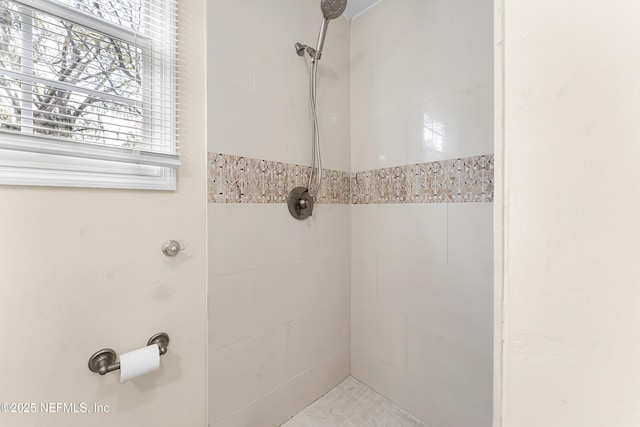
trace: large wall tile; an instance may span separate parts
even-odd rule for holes
[[[317,233],[317,250],[319,255],[324,256],[339,253],[347,253],[350,249],[350,241],[351,215],[349,206],[345,205],[330,206],[324,205],[316,205],[314,208],[314,214],[317,218],[321,218],[316,223]],[[309,243],[300,241],[299,245],[305,245]]]
[[[222,419],[253,401],[262,395],[286,382],[287,378],[286,370],[288,326],[283,326],[255,336],[241,342],[217,350],[209,351],[209,422],[215,422]]]
[[[405,410],[434,427],[490,427],[492,422],[491,408],[482,408],[464,401],[458,397],[450,395],[406,370],[398,368],[366,352],[352,347],[352,375],[357,379],[400,406]]]
[[[342,264],[341,271],[341,282],[342,284],[340,294],[340,301],[342,304],[346,304],[350,305],[352,300],[351,293],[351,276],[352,272],[351,263],[351,253],[345,253],[341,255]]]
[[[223,420],[213,423],[213,427],[272,427],[280,425],[317,399],[316,386],[316,374],[314,370],[309,370],[290,380],[281,386]]]
[[[207,8],[207,26],[208,38],[207,49],[212,54],[208,56],[207,70],[208,74],[208,82],[219,81],[253,90],[254,80],[253,60],[254,56],[253,29],[253,21],[248,14],[250,9],[241,7],[231,8],[220,2],[210,2]],[[209,97],[209,102],[218,100],[220,95],[216,92],[212,92]]]
[[[351,28],[352,126],[352,170],[356,171],[421,162],[473,156],[492,152],[492,116],[493,47],[492,2],[487,0],[472,2],[460,0],[452,1],[385,0],[353,20]],[[425,137],[425,118],[445,127],[445,136],[434,142]],[[399,117],[406,129],[400,132],[385,133],[391,123],[400,123]],[[402,147],[405,133],[408,141],[407,148]],[[380,163],[381,157],[390,163]]]
[[[317,376],[317,393],[318,397],[324,395],[339,384],[351,374],[351,348],[347,347],[321,361],[315,369]]]
[[[251,340],[245,340],[239,343],[216,350],[209,350],[208,361],[208,400],[209,422],[214,423],[222,419],[251,402],[250,389],[254,374],[255,360],[254,348]]]
[[[307,154],[312,138],[309,125],[309,60],[296,55],[294,45],[297,41],[314,46],[322,18],[318,3],[288,0],[236,2],[224,2],[215,0],[208,6],[208,42],[209,64],[208,95],[209,151],[307,165],[311,164],[311,156]],[[323,154],[326,167],[341,170],[349,170],[350,108],[349,68],[350,56],[350,21],[342,19],[333,20],[325,42],[325,50],[318,72],[318,109],[323,131]]]
[[[312,120],[306,105],[302,107],[289,106],[287,125],[287,154],[286,161],[292,164],[305,165],[310,165],[312,157]]]
[[[365,123],[374,118],[375,94],[374,90],[375,84],[375,68],[371,65],[367,65],[359,61],[359,58],[353,58],[351,65],[351,119],[352,123]],[[361,147],[359,152],[366,152],[365,147]],[[351,142],[353,144],[353,138]]]
[[[295,220],[289,213],[285,204],[238,204],[209,204],[208,214],[210,227],[209,252],[210,258],[210,276],[216,276],[318,257],[347,252],[349,248],[350,225],[349,220],[350,214],[347,206],[316,207],[320,212],[304,221]]]
[[[411,164],[484,155],[493,152],[493,84],[488,84],[483,86],[410,107],[406,110],[407,130],[407,162]]]
[[[298,57],[293,44],[298,41],[306,43],[303,39],[313,34],[309,24],[314,20],[314,10],[303,2],[288,0],[274,0],[269,2],[253,1],[256,17],[253,30],[256,49],[254,57],[255,61],[255,82],[256,92],[264,95],[290,104],[298,97],[303,99],[307,94],[305,82],[307,82],[307,72],[303,58]],[[296,92],[293,87],[301,91]]]
[[[290,319],[290,312],[289,307],[290,299],[287,293],[287,273],[288,269],[281,265],[272,267],[262,268],[255,271],[256,280],[255,287],[255,329],[258,331],[269,329],[273,327],[287,323]]]
[[[210,227],[209,250],[209,264],[210,276],[224,275],[230,273],[244,271],[259,267],[277,264],[285,261],[288,250],[287,242],[282,239],[285,215],[289,216],[285,206],[279,205],[209,204],[208,213]],[[299,230],[303,237],[307,237],[313,230]],[[301,254],[312,250],[315,255],[315,250],[302,247]],[[269,228],[263,225],[270,224]]]
[[[392,401],[402,406],[402,402],[407,401],[408,394],[408,390],[406,386],[406,369],[395,366],[357,347],[352,346],[351,356],[352,360],[351,362],[352,376],[373,389],[380,394]]]
[[[493,272],[493,203],[469,203],[465,204],[448,204],[448,265],[467,268],[489,272]]]
[[[388,257],[380,256],[378,260],[378,286],[379,300],[397,312],[428,322],[434,327],[458,335],[463,335],[472,341],[491,341],[493,328],[493,274],[474,270],[458,268]]]
[[[352,316],[352,347],[365,351],[399,368],[406,367],[407,332],[406,332],[407,320],[405,316],[380,305],[363,305],[354,306]]]
[[[322,360],[344,348],[350,345],[350,330],[346,326],[349,322],[349,305],[336,305],[296,320],[290,323],[289,340],[289,378],[293,377],[306,370],[311,368]]]
[[[351,268],[351,296],[352,310],[355,305],[367,305],[371,306],[377,304],[377,257],[373,254],[353,253],[351,256],[352,263]]]
[[[493,343],[491,337],[487,337],[483,340],[474,343],[469,341],[466,336],[435,328],[429,324],[420,322],[410,318],[408,322],[407,342],[408,346],[407,354],[408,373],[418,378],[424,383],[444,394],[453,396],[469,404],[482,408],[490,408],[492,403],[493,359],[492,347]]]
[[[256,359],[249,396],[255,399],[267,393],[286,381],[287,371],[287,362],[286,349],[288,338],[289,328],[285,325],[257,335],[252,338],[252,350]]]
[[[351,159],[351,170],[354,171],[373,169],[380,163],[375,150],[369,150],[370,145],[374,135],[372,127],[369,124],[371,120],[358,120],[351,123],[351,151],[350,155]]]
[[[446,264],[447,226],[447,206],[443,204],[404,204],[384,205],[352,205],[352,251],[357,252],[383,254],[397,256],[439,264]]]
[[[209,278],[208,309],[209,326],[208,331],[210,349],[216,349],[247,338],[254,332],[254,303],[255,297],[253,272],[244,272]]]
[[[348,296],[345,297],[345,285],[342,272],[344,261],[344,255],[333,255],[261,269],[255,271],[256,280],[255,287],[255,330],[262,330],[283,324],[334,305],[349,303]]]
[[[207,148],[211,152],[232,153],[246,156],[255,155],[252,149],[255,133],[252,127],[246,126],[247,118],[252,116],[254,95],[251,87],[235,85],[222,80],[212,79],[207,86],[208,95],[207,116],[209,131]]]
[[[405,410],[434,427],[459,427],[476,426],[476,424],[452,424],[451,409],[447,396],[441,393],[437,388],[421,382],[418,378],[408,373],[407,369],[401,369],[386,362],[365,351],[353,347],[352,352],[352,376],[400,406]]]
[[[407,163],[406,146],[403,142],[406,138],[407,132],[407,114],[401,111],[397,111],[380,117],[354,122],[352,126],[351,167],[352,171],[357,171],[403,165]]]

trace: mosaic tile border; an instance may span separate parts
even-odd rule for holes
[[[494,155],[486,155],[466,158],[416,164],[351,173],[334,170],[325,170],[320,192],[315,203],[330,204],[438,203],[491,202],[493,198]],[[289,191],[296,186],[306,186],[311,167],[224,154],[208,153],[208,203],[286,203]]]
[[[286,203],[290,190],[298,186],[306,186],[311,168],[306,166],[214,153],[208,153],[208,202],[213,203]],[[349,204],[349,191],[350,173],[333,170],[324,170],[321,188],[314,202],[328,204]]]
[[[493,201],[494,155],[489,155],[416,164],[358,172],[352,174],[350,190],[352,204],[415,203],[442,203],[487,202]]]

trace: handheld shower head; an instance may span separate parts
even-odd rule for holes
[[[321,0],[321,9],[325,18],[328,19],[335,19],[342,15],[345,9],[347,4],[347,0]]]
[[[329,20],[335,19],[342,15],[347,5],[347,0],[321,0],[321,8],[324,18],[321,27],[318,39],[315,56],[315,60],[320,60],[328,26]]]

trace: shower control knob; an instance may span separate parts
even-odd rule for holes
[[[313,198],[305,187],[296,187],[290,192],[288,200],[288,207],[292,216],[297,219],[304,219],[312,215],[314,201]]]

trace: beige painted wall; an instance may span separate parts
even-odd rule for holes
[[[69,403],[110,405],[110,414],[0,414],[0,426],[206,426],[206,254],[205,95],[203,88],[205,81],[205,1],[192,0],[179,3],[180,48],[180,69],[184,78],[180,84],[182,165],[179,171],[178,190],[174,192],[119,191],[111,190],[0,187],[0,330],[2,335],[0,402]],[[161,358],[161,371],[147,377],[120,385],[115,373],[101,377],[88,371],[87,360],[92,353],[104,347],[111,347],[122,353],[138,348],[154,333],[163,330],[170,334],[171,344],[167,355]],[[173,260],[160,252],[162,241],[173,238],[182,242],[188,249]]]
[[[625,0],[597,1],[514,0],[506,2],[504,14],[505,81],[504,94],[505,115],[504,148],[500,142],[496,150],[504,157],[504,304],[503,403],[499,411],[505,427],[604,426],[627,427],[640,425],[639,327],[640,323],[640,207],[637,188],[638,160],[640,156],[640,52],[638,48],[640,3]]]

